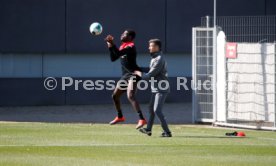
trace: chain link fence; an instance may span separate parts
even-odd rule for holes
[[[229,42],[239,42],[260,43],[264,43],[264,42],[268,43],[275,42],[276,40],[276,16],[221,16],[217,17],[216,22],[217,26],[222,28],[222,29],[226,35],[228,43]],[[201,18],[201,26],[204,27],[208,27],[209,25],[213,25],[213,17],[206,16]]]

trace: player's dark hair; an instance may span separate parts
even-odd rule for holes
[[[136,35],[136,32],[135,31],[131,29],[127,29],[126,31],[127,31],[129,36],[131,36],[132,40],[135,39]]]
[[[162,47],[162,43],[160,39],[153,39],[149,40],[149,43],[153,43],[159,47],[159,49],[160,51]]]

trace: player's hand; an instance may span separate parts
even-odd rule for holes
[[[106,36],[105,41],[110,43],[113,42],[114,38],[112,35],[107,35],[107,38]]]
[[[138,76],[141,77],[142,77],[142,72],[137,70],[135,70],[133,74]]]
[[[114,37],[110,35],[109,35],[105,38],[105,42],[106,41],[109,48],[113,46],[114,44],[113,43]]]

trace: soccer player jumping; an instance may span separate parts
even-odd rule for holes
[[[125,119],[122,113],[121,107],[120,100],[121,95],[126,91],[128,99],[132,106],[134,110],[138,113],[139,119],[136,129],[142,128],[146,124],[146,120],[144,118],[138,102],[135,97],[137,87],[137,83],[141,78],[137,75],[141,75],[140,69],[136,62],[136,57],[137,55],[135,46],[134,41],[136,35],[135,31],[131,30],[125,30],[121,36],[121,47],[117,48],[113,41],[114,40],[113,36],[109,35],[105,38],[105,40],[109,49],[111,61],[113,62],[119,59],[121,60],[122,76],[120,80],[117,84],[112,96],[113,101],[118,114],[114,120],[110,122],[111,126],[119,122],[124,122]]]

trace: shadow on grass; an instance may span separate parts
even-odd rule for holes
[[[228,138],[233,139],[240,139],[247,138],[249,137],[244,137],[230,136],[173,136],[177,138],[179,137],[180,138],[206,138],[207,139],[212,138],[225,139],[225,138],[230,139]]]

